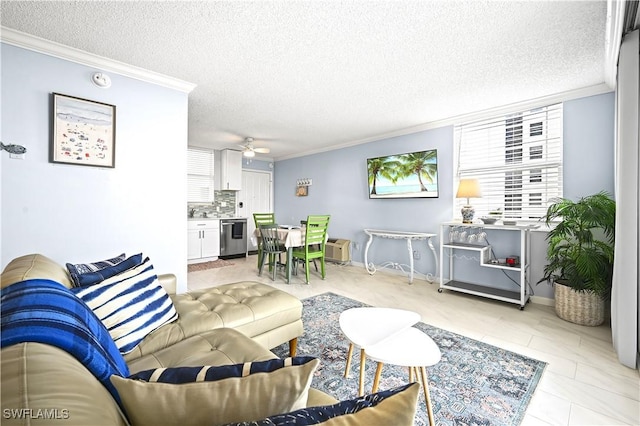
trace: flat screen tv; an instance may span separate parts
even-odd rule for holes
[[[438,186],[437,149],[371,158],[367,159],[368,186],[370,199],[417,198],[438,198]]]

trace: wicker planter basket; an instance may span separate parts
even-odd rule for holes
[[[599,326],[604,322],[605,310],[605,303],[602,298],[592,293],[586,292],[577,292],[567,286],[554,282],[555,309],[558,316],[564,320],[582,325],[591,326]]]

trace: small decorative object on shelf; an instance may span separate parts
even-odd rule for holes
[[[480,218],[484,224],[494,224],[497,222],[498,218],[494,217],[486,216],[484,216]]]

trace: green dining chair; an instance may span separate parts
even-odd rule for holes
[[[262,241],[262,254],[259,260],[258,275],[261,276],[266,260],[268,259],[269,270],[272,272],[272,280],[275,281],[278,267],[281,263],[281,254],[286,252],[287,249],[280,243],[278,236],[278,224],[261,224],[259,228]]]
[[[329,215],[310,215],[307,219],[305,235],[305,241],[303,246],[293,248],[292,253],[292,257],[296,263],[299,260],[304,262],[306,283],[309,283],[309,262],[319,258],[320,262],[320,272],[323,280],[325,277],[325,245],[327,238],[327,233],[330,217]],[[294,270],[298,269],[294,265]]]
[[[275,224],[275,213],[254,213],[253,215],[255,226],[255,228],[259,230],[261,224],[262,225]],[[261,261],[263,253],[262,252],[262,239],[259,234],[257,238],[258,254],[258,268],[260,268]]]

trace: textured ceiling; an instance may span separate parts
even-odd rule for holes
[[[268,157],[280,159],[372,139],[447,118],[604,83],[606,1],[291,1],[247,2],[127,1],[45,2],[1,0],[0,18],[3,26],[197,84],[189,96],[189,144],[214,148],[235,147],[246,135],[256,138],[255,146],[272,148]]]

